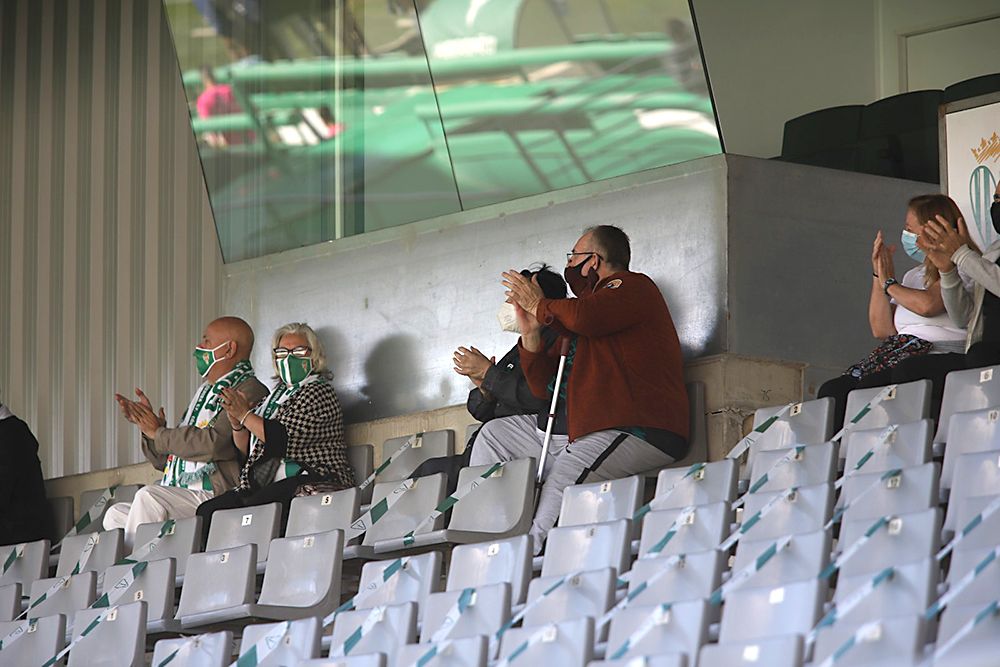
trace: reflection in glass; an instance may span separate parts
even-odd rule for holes
[[[165,0],[225,261],[234,261],[718,153],[720,144],[687,2],[671,0]]]

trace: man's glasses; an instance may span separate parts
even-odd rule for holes
[[[299,358],[306,358],[310,356],[311,352],[311,348],[307,346],[299,346],[290,350],[282,347],[274,348],[273,353],[275,359],[285,359],[290,355]]]
[[[603,261],[605,259],[598,253],[594,252],[570,252],[566,253],[567,260],[567,264],[571,262],[574,256],[578,256],[587,255],[585,256],[595,255]]]

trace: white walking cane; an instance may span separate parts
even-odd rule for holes
[[[570,338],[561,338],[560,358],[557,370],[553,392],[538,468],[536,486],[536,506],[537,508],[543,478],[544,468],[552,435],[552,431],[556,417],[557,401],[570,345]]]

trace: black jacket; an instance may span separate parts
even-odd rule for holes
[[[38,443],[25,422],[14,416],[0,420],[0,545],[23,543],[50,537],[52,520],[50,507],[46,498],[40,462],[38,456]]]
[[[490,396],[485,396],[479,388],[474,388],[470,391],[467,403],[467,409],[474,418],[484,423],[492,419],[516,415],[547,413],[549,400],[536,398],[531,392],[521,368],[519,349],[516,344],[507,354],[488,370],[481,386]],[[546,328],[542,328],[542,335],[546,350],[550,347],[556,338],[556,333]]]

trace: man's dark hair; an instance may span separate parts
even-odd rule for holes
[[[584,233],[592,233],[594,242],[598,247],[605,262],[614,268],[628,270],[630,261],[630,241],[626,233],[618,227],[610,225],[600,225],[587,228]]]
[[[551,270],[550,266],[543,263],[534,265],[532,267],[522,270],[521,274],[527,277],[537,276],[538,283],[542,290],[545,298],[554,299],[559,299],[566,298],[567,292],[567,288],[563,277]]]

